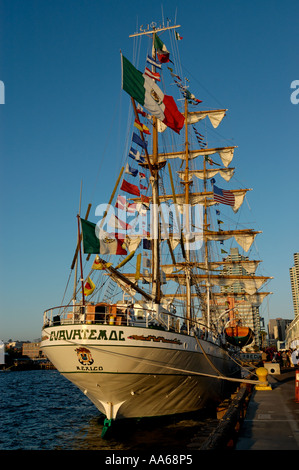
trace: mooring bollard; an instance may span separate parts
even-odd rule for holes
[[[267,380],[268,372],[266,368],[262,367],[259,368],[255,370],[258,377],[259,383],[259,384],[255,386],[255,389],[258,390],[272,390],[272,388],[269,384]]]

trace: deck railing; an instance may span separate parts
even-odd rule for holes
[[[43,326],[45,327],[49,326],[73,324],[80,324],[84,323],[91,324],[97,324],[147,326],[147,327],[154,323],[158,326],[159,322],[165,329],[170,329],[173,323],[173,320],[171,314],[163,314],[157,320],[156,313],[151,309],[140,307],[131,308],[124,305],[98,305],[96,310],[89,305],[75,304],[77,305],[70,305],[54,307],[45,311]]]
[[[78,304],[53,307],[44,312],[43,328],[60,325],[85,324],[96,324],[136,326],[153,327],[185,334],[190,335],[195,335],[203,339],[207,339],[214,342],[217,338],[216,333],[209,332],[207,327],[197,321],[193,321],[185,319],[173,313],[164,312],[157,315],[153,309],[142,307],[129,307],[125,305],[111,304],[86,305]]]

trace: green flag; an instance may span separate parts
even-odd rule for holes
[[[128,59],[121,54],[122,60],[122,88],[132,97],[139,103],[144,106],[145,98],[145,79],[142,73],[133,66]]]
[[[98,237],[97,237],[95,232],[96,226],[97,225],[81,218],[81,223],[83,239],[83,249],[84,253],[99,253],[100,245]]]
[[[83,219],[81,219],[81,223],[83,239],[83,249],[84,253],[89,254],[109,254],[124,255],[128,253],[122,246],[123,241],[116,238],[111,238],[107,237],[99,238],[96,233],[96,224]]]

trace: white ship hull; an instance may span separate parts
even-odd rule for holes
[[[202,408],[209,402],[219,402],[231,389],[232,385],[231,381],[214,378],[217,374],[215,368],[226,377],[238,378],[239,368],[220,347],[213,343],[175,332],[140,327],[108,325],[71,324],[73,325],[61,325],[44,328],[41,347],[49,359],[60,372],[83,392],[108,419],[169,415],[194,411]]]

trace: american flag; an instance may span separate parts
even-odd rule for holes
[[[235,202],[235,197],[232,191],[226,190],[219,188],[214,184],[213,187],[213,193],[214,201],[224,204],[232,206],[234,206]]]

